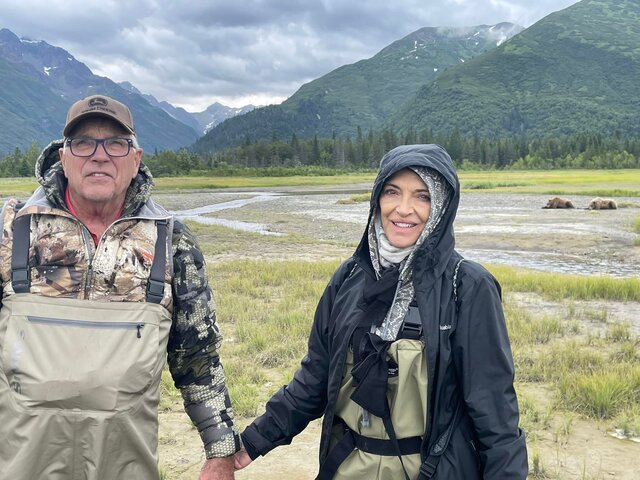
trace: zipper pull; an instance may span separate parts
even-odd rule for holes
[[[137,331],[137,338],[141,338],[141,330],[144,326],[144,324],[138,324],[136,325]]]

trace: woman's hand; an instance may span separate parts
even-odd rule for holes
[[[234,467],[236,471],[244,468],[249,465],[252,461],[246,450],[243,448],[234,454]]]

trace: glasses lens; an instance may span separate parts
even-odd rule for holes
[[[113,156],[126,156],[129,152],[129,143],[127,139],[123,138],[110,138],[104,140],[104,146],[106,151],[108,155]]]
[[[71,139],[69,143],[72,153],[77,156],[91,156],[95,152],[96,146],[96,140],[91,138],[75,138]]]

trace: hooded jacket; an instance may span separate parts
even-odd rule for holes
[[[461,263],[454,287],[455,268],[461,257],[455,250],[453,225],[460,198],[460,184],[449,155],[438,145],[409,145],[395,148],[383,157],[372,191],[369,219],[370,223],[385,183],[395,173],[412,165],[436,170],[451,187],[451,198],[441,221],[425,241],[417,247],[413,260],[414,297],[420,314],[426,351],[428,402],[427,423],[422,444],[422,458],[437,449],[436,442],[452,423],[456,406],[463,405],[463,417],[456,425],[433,478],[444,479],[526,479],[528,468],[524,435],[518,427],[519,417],[516,394],[513,386],[514,368],[500,297],[500,286],[493,276],[479,264],[466,260]],[[279,445],[287,444],[312,420],[323,416],[319,458],[321,466],[329,454],[329,441],[347,353],[357,319],[362,312],[364,292],[376,279],[369,252],[368,234],[366,229],[353,256],[344,262],[333,275],[318,304],[308,342],[308,352],[291,382],[276,393],[266,405],[266,412],[247,427],[241,436],[251,459],[264,454]]]
[[[105,251],[113,244],[134,244],[126,250],[134,254],[123,255],[120,249],[106,256],[113,260],[112,269],[102,268],[104,277],[99,281],[94,277],[101,274],[91,263],[90,258],[95,249],[86,229],[71,215],[64,200],[66,181],[58,155],[63,140],[57,140],[46,147],[36,162],[36,178],[41,185],[23,207],[36,215],[32,225],[40,225],[39,217],[54,218],[55,226],[45,225],[42,229],[47,235],[32,240],[30,265],[31,277],[31,293],[47,296],[122,302],[143,302],[145,281],[139,274],[144,268],[136,265],[148,262],[152,252],[139,247],[145,243],[135,235],[137,219],[167,217],[171,216],[150,199],[153,182],[151,174],[142,162],[127,191],[121,221],[106,232],[100,244]],[[232,455],[239,447],[240,443],[218,353],[222,340],[217,324],[213,299],[206,275],[204,258],[194,237],[184,224],[174,220],[170,241],[171,251],[162,306],[170,312],[172,320],[167,349],[169,367],[175,384],[181,391],[187,413],[200,432],[208,458]],[[0,275],[3,297],[12,294],[11,280],[12,224],[16,214],[16,199],[11,199],[5,204],[0,221],[2,236],[0,243]],[[41,231],[38,227],[32,236]],[[119,236],[111,240],[110,235]]]

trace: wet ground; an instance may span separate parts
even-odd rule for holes
[[[637,235],[633,231],[632,224],[640,215],[640,200],[632,198],[616,198],[619,204],[632,205],[618,210],[592,211],[582,208],[562,210],[542,209],[549,196],[538,194],[466,193],[462,195],[455,226],[457,248],[464,256],[482,263],[496,263],[566,273],[625,277],[637,275],[640,262],[640,248],[633,246]],[[368,203],[340,204],[336,202],[349,198],[351,194],[367,191],[367,185],[355,185],[350,188],[342,186],[334,191],[323,190],[286,188],[255,191],[238,191],[186,193],[177,195],[161,194],[156,198],[179,217],[204,223],[222,225],[241,230],[271,235],[299,234],[321,241],[343,242],[354,246],[361,237],[368,214]],[[573,203],[579,206],[586,206],[592,197],[571,196]]]

